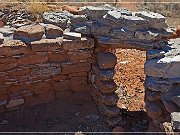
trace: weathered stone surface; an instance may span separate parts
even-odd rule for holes
[[[95,83],[99,90],[103,93],[108,94],[112,93],[116,90],[117,86],[115,82],[113,80],[107,81],[103,81],[99,80],[96,76],[95,81]]]
[[[49,61],[48,60],[48,57],[43,55],[28,55],[30,56],[23,57],[19,59],[18,59],[17,63],[19,64],[17,65],[22,65],[35,64],[39,64],[45,62]]]
[[[111,128],[113,128],[119,125],[121,125],[122,121],[123,121],[122,116],[119,115],[119,116],[111,118],[108,118],[107,116],[106,121]]]
[[[113,28],[111,33],[110,36],[114,38],[116,38],[122,40],[132,40],[132,39],[134,35],[134,31],[130,31],[128,28],[124,27],[117,27]]]
[[[148,116],[149,116],[154,119],[156,119],[161,116],[162,112],[162,111],[161,107],[157,104],[153,102],[146,102],[146,109]]]
[[[68,54],[67,54],[70,60],[70,61],[81,60],[85,60],[89,58],[92,58],[92,53],[93,55],[92,50],[80,50],[78,51],[69,51]]]
[[[117,62],[117,59],[115,55],[109,52],[101,52],[99,53],[98,53],[96,57],[97,57],[97,61],[100,68],[103,69],[113,69],[115,66]]]
[[[91,87],[90,91],[91,95],[94,95],[92,96],[98,100],[98,102],[99,102],[105,105],[112,106],[112,105],[116,105],[118,101],[118,97],[115,93],[109,94],[105,94],[101,93],[101,91],[97,89],[99,88]]]
[[[147,100],[152,101],[160,100],[161,99],[160,92],[154,92],[146,89],[146,96]]]
[[[158,78],[151,77],[147,76],[144,84],[146,88],[147,88],[153,91],[162,92],[164,93],[170,91],[172,88],[173,90],[173,84],[171,84],[164,82],[160,82],[159,83]]]
[[[112,10],[106,7],[96,7],[90,6],[86,6],[84,7],[80,7],[79,12],[79,14],[85,14],[89,17],[93,17],[96,18],[104,16],[109,10]]]
[[[150,27],[158,29],[167,28],[167,24],[165,24],[165,17],[162,15],[158,13],[143,11],[135,13],[135,15],[143,18],[150,21],[150,25],[151,23]]]
[[[18,40],[9,40],[9,41],[5,43],[0,45],[0,55],[3,56],[10,56],[18,54],[28,54],[30,50],[28,46],[22,42]]]
[[[70,79],[71,85],[71,90],[76,92],[83,91],[87,91],[88,90],[87,77],[73,77]]]
[[[76,73],[77,72],[88,71],[86,72],[90,71],[91,67],[91,64],[89,63],[81,63],[77,64],[69,63],[62,63],[62,74]]]
[[[180,132],[180,112],[174,112],[172,113],[171,114],[171,123],[174,131],[176,132]]]
[[[159,58],[163,58],[165,55],[164,56],[165,52],[161,50],[151,49],[146,51],[146,55],[147,59]]]
[[[179,110],[177,106],[175,106],[175,104],[171,101],[171,97],[177,96],[180,95],[179,87],[177,86],[176,88],[172,89],[172,90],[167,92],[163,94],[161,94],[161,99],[164,105],[165,105],[165,109],[170,113],[175,112]]]
[[[17,98],[19,99],[14,99],[10,100],[6,106],[7,109],[13,108],[18,106],[24,103],[24,99],[22,98]]]
[[[14,33],[14,34],[13,38],[16,39],[20,40],[26,43],[29,43],[33,41],[40,40],[44,34],[45,32],[45,28],[43,26],[39,25],[28,25],[30,26],[26,26],[18,28]]]
[[[63,39],[63,43],[62,46],[63,44],[63,49],[66,50],[70,51],[73,50],[88,49],[93,49],[94,47],[94,39],[88,37],[84,37],[82,38],[80,39],[82,40],[71,40]]]
[[[67,80],[63,81],[59,81],[54,83],[53,86],[53,90],[58,91],[64,91],[69,90],[70,86],[70,80]]]
[[[92,69],[93,72],[97,75],[100,80],[104,81],[113,80],[113,78],[115,74],[115,70],[113,69],[100,69],[98,66],[98,65],[93,64]]]
[[[75,40],[81,40],[81,33],[71,32],[65,32],[64,34],[63,32],[63,37],[64,39]]]
[[[178,105],[179,108],[180,106],[180,95],[175,96],[171,97],[171,101]]]
[[[61,48],[62,46],[63,39],[61,38],[57,38],[59,39],[42,39],[38,41],[31,42],[31,46],[32,50],[37,51],[53,51],[53,50]]]
[[[39,77],[37,76],[42,77],[57,75],[61,73],[61,68],[59,65],[58,67],[50,65],[46,65],[48,66],[38,66],[32,69],[32,72],[31,72],[34,77]]]
[[[93,22],[91,29],[91,34],[96,35],[105,35],[111,32],[109,31],[111,30],[110,27],[103,24],[99,22]]]
[[[61,37],[63,34],[63,30],[59,27],[51,24],[47,24],[46,26],[45,24],[45,32],[46,38],[54,38]]]
[[[120,126],[118,126],[114,128],[113,129],[112,131],[114,135],[120,135],[122,133],[120,132],[125,132],[125,130]]]
[[[62,12],[44,12],[43,14],[43,18],[45,21],[45,22],[53,24],[58,26],[62,28],[67,28],[67,23],[71,16],[73,16],[73,14],[68,13],[70,12],[64,11]]]
[[[73,17],[72,15],[70,19],[71,23],[77,23],[87,21],[88,19],[86,15],[73,15]]]
[[[170,40],[167,45],[170,45],[162,49],[166,51],[165,55],[164,53],[165,56],[166,57],[153,59],[146,61],[145,66],[145,74],[146,74],[150,76],[162,77],[167,78],[175,78],[180,76],[179,67],[180,69],[180,57],[179,53],[180,49],[180,39],[172,39],[174,40]]]

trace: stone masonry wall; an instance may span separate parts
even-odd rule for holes
[[[43,15],[44,22],[37,25],[29,25],[24,27],[20,27],[14,30],[9,28],[9,32],[1,30],[3,34],[0,39],[5,41],[0,46],[1,57],[0,59],[1,67],[0,71],[1,95],[1,110],[11,108],[21,104],[31,104],[45,102],[52,99],[68,95],[73,91],[77,91],[87,89],[88,81],[92,84],[90,92],[101,113],[104,115],[109,126],[114,127],[122,124],[122,116],[121,111],[116,105],[118,98],[115,92],[117,86],[113,79],[115,72],[114,68],[117,62],[117,59],[114,53],[114,48],[123,48],[147,50],[147,60],[145,64],[145,74],[147,75],[145,83],[146,95],[145,99],[147,114],[152,120],[153,125],[163,131],[167,130],[167,126],[173,127],[171,131],[180,131],[180,109],[179,105],[180,73],[180,56],[179,39],[167,40],[173,34],[173,29],[168,28],[163,15],[157,13],[144,11],[136,12],[132,12],[122,8],[116,8],[109,5],[103,5],[98,7],[86,6],[79,9],[78,15],[74,15],[66,11],[58,12],[45,12]],[[9,39],[12,43],[8,43]]]
[[[9,40],[4,43],[0,45],[0,86],[0,105],[1,111],[12,109],[17,107],[20,105],[29,106],[52,101],[56,98],[60,98],[65,97],[69,95],[73,92],[88,90],[88,79],[87,77],[88,73],[91,69],[91,64],[94,46],[94,39],[86,37],[82,37],[76,38],[68,36],[68,33],[64,34],[63,38],[59,38],[43,39],[41,35],[45,34],[44,27],[40,25],[33,25],[35,26],[30,26],[16,30],[14,36],[18,35],[20,40]],[[33,41],[29,44],[25,42],[30,40],[39,36],[39,40]],[[26,29],[31,28],[31,33]]]

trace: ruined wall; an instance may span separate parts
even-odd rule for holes
[[[43,14],[44,22],[37,26],[28,26],[18,28],[13,35],[13,39],[22,41],[27,44],[19,43],[9,44],[5,43],[0,46],[2,56],[0,60],[2,64],[1,73],[1,82],[2,96],[1,107],[9,108],[18,104],[27,103],[37,99],[32,103],[37,103],[43,101],[49,102],[46,100],[40,100],[47,95],[52,99],[55,97],[67,95],[71,93],[68,89],[75,91],[83,89],[87,89],[87,76],[89,77],[89,81],[92,85],[91,86],[90,92],[101,113],[104,115],[109,126],[114,127],[122,124],[122,120],[123,116],[120,109],[116,105],[118,98],[114,91],[118,89],[113,77],[115,73],[114,67],[118,61],[114,53],[114,48],[127,48],[132,49],[147,50],[147,61],[145,64],[145,73],[147,76],[145,84],[146,92],[146,98],[145,98],[147,113],[152,119],[152,123],[163,131],[164,122],[171,122],[174,131],[179,131],[179,109],[179,81],[180,73],[178,69],[180,65],[179,62],[179,40],[166,41],[173,31],[167,28],[165,17],[157,13],[149,12],[131,12],[125,9],[112,7],[108,5],[104,5],[99,7],[94,7],[90,6],[80,8],[79,15],[74,15],[67,12],[46,12]],[[14,101],[11,95],[12,91],[20,98]],[[5,62],[15,60],[15,64]],[[18,86],[24,90],[28,90],[28,92],[19,90]],[[19,83],[22,82],[26,81],[25,86]],[[55,25],[46,25],[50,23]],[[13,86],[17,88],[9,88]],[[3,61],[4,58],[8,60]],[[31,96],[24,96],[29,94]]]
[[[54,100],[56,98],[60,98],[65,97],[72,94],[72,92],[77,92],[81,91],[88,90],[88,73],[91,69],[91,64],[93,52],[94,44],[94,39],[86,37],[82,37],[78,38],[70,37],[64,34],[64,38],[48,39],[41,39],[36,41],[32,41],[30,44],[24,43],[36,37],[40,37],[41,38],[45,31],[39,29],[44,29],[44,27],[39,25],[35,25],[33,26],[29,26],[34,34],[35,35],[29,33],[23,29],[16,31],[14,35],[23,41],[17,40],[9,40],[4,43],[0,45],[0,99],[0,106],[2,111],[15,108],[20,105],[29,106],[43,103],[47,103]],[[20,34],[23,33],[23,36]]]

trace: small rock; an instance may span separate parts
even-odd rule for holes
[[[180,112],[175,112],[171,113],[171,123],[173,127],[173,131],[178,132],[180,132]]]
[[[47,24],[46,26],[45,24],[45,32],[46,38],[55,38],[59,37],[63,35],[63,30],[59,27],[51,24]]]
[[[107,52],[101,52],[97,54],[97,60],[98,64],[101,69],[113,69],[115,66],[117,62],[117,58],[113,53]]]
[[[123,132],[126,131],[120,126],[113,128],[112,132],[113,132],[114,135],[119,135]]]
[[[99,120],[99,116],[94,114],[89,114],[91,115],[87,115],[86,118],[87,120],[91,122],[95,122]]]
[[[80,114],[80,112],[77,112],[76,114],[75,112],[75,116],[79,116]]]
[[[7,120],[2,120],[0,123],[0,125],[6,125],[10,122]]]

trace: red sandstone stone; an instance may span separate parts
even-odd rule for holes
[[[45,31],[45,28],[43,26],[39,25],[32,25],[34,26],[21,27],[17,29],[14,33],[16,36],[20,36],[31,37],[42,37]]]
[[[48,54],[49,60],[50,61],[58,61],[56,62],[67,61],[68,59],[68,57],[66,53],[64,52],[60,52],[62,53],[52,53]]]
[[[20,53],[24,54],[28,54],[30,52],[30,48],[24,43],[19,40],[9,40],[5,43],[0,45],[0,56],[11,56],[17,54],[22,54]]]
[[[31,69],[29,68],[22,68],[24,69],[20,69],[16,70],[18,69],[8,72],[9,76],[14,77],[22,76],[27,75],[29,75],[31,71]]]
[[[17,67],[17,63],[12,63],[10,64],[0,64],[0,68],[1,66],[0,71],[4,71]]]
[[[76,92],[88,90],[87,77],[72,77],[71,80],[71,90],[72,90]]]
[[[3,57],[1,58],[0,59],[0,64],[7,64],[16,62],[16,58],[10,57]]]
[[[69,89],[70,87],[70,80],[66,80],[64,81],[54,82],[53,86],[53,90],[58,91],[64,91]]]
[[[5,111],[5,107],[4,106],[0,106],[0,113]]]
[[[52,79],[55,81],[62,81],[67,80],[68,76],[66,75],[54,75],[56,76],[52,76]]]
[[[86,71],[90,71],[91,69],[91,64],[89,63],[85,63],[71,64],[63,63],[62,66],[62,74],[68,74],[73,73]]]
[[[29,96],[25,97],[25,101],[24,105],[27,106],[32,106],[40,104],[49,103],[53,101],[55,97],[56,96],[52,93],[44,93],[40,95]]]
[[[68,52],[68,56],[70,60],[70,61],[81,60],[85,60],[92,57],[92,52],[90,51],[79,51],[75,52]]]
[[[76,72],[78,73],[73,73],[69,74],[69,77],[87,77],[88,75],[88,73],[86,72]]]
[[[62,40],[63,39],[42,39],[38,41],[31,42],[31,46],[33,51],[53,51],[53,50],[61,48]]]
[[[18,59],[17,63],[19,64],[17,65],[24,65],[33,64],[37,64],[40,63],[38,64],[45,62],[49,61],[48,60],[48,57],[44,55],[32,55],[28,56]]]
[[[45,91],[52,90],[52,85],[50,83],[46,82],[39,82],[32,84],[32,85],[30,89],[32,91],[36,93],[38,91]]]

